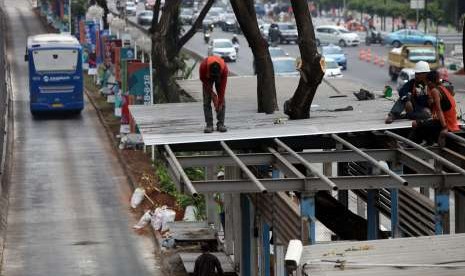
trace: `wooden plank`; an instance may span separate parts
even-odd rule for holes
[[[177,243],[188,242],[216,241],[215,230],[211,228],[204,222],[172,222],[167,225],[169,228],[173,238]]]
[[[179,253],[181,259],[183,263],[185,269],[187,273],[193,273],[194,269],[195,261],[201,254],[202,253]],[[225,273],[232,274],[230,273],[235,274],[234,268],[233,267],[233,263],[229,257],[223,252],[212,252],[212,254],[216,256],[220,262],[222,268]]]

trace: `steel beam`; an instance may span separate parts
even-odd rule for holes
[[[308,162],[284,143],[277,138],[275,138],[274,141],[277,145],[283,148],[289,153],[295,157],[295,158],[301,162],[301,164],[311,171],[311,173],[315,175],[328,185],[332,190],[337,191],[338,189],[337,185],[333,182],[326,176],[324,175],[315,168]]]
[[[298,154],[308,162],[313,163],[338,162],[365,161],[362,157],[350,150],[334,150],[330,151],[302,152]],[[183,167],[200,167],[220,164],[226,166],[234,166],[237,164],[228,156],[217,154],[212,154],[210,155],[177,156],[179,161]],[[244,153],[240,154],[235,154],[247,165],[259,165],[271,163],[273,158],[273,155],[269,153]],[[394,161],[396,157],[396,151],[392,149],[367,149],[365,152],[369,154],[378,160]],[[292,163],[295,164],[300,162],[289,153],[284,152],[280,154]],[[420,154],[420,157],[428,156],[415,149],[408,149],[407,151],[414,153],[416,155]]]
[[[301,178],[302,180],[306,176],[302,173],[291,163],[279,153],[274,149],[270,147],[268,147],[268,149],[275,158],[278,167],[289,176]]]
[[[335,134],[331,134],[331,137],[335,140],[354,151],[365,159],[374,166],[376,167],[390,176],[402,184],[402,185],[407,186],[408,182],[404,179],[388,168],[381,166],[377,160],[364,152],[347,141]]]
[[[236,163],[240,168],[247,176],[252,182],[260,192],[265,193],[268,191],[266,189],[255,176],[247,167],[235,154],[224,141],[220,141],[221,145],[223,148],[228,154]]]
[[[198,194],[195,188],[182,167],[178,161],[176,157],[172,151],[169,145],[164,145],[165,150],[169,156],[172,162],[172,163],[169,164],[175,166],[171,169],[178,171],[178,174],[179,172],[181,178],[186,186],[189,192],[192,196],[196,197]]]
[[[306,177],[305,179],[297,178],[261,179],[261,182],[268,192],[291,191],[327,191],[331,189],[323,180],[316,177]],[[404,186],[387,175],[377,175],[375,176],[359,176],[331,177],[330,180],[336,184],[340,190],[367,189],[400,188]],[[409,183],[409,187],[430,187],[435,188],[440,187],[439,183],[444,180],[445,187],[460,187],[465,186],[464,176],[456,173],[449,173],[447,174],[420,174],[402,175]],[[257,190],[250,180],[229,180],[217,181],[194,181],[193,183],[197,191],[201,193],[217,192],[232,193],[256,193]]]
[[[461,143],[465,143],[465,138],[462,137],[450,132],[449,132],[445,135],[448,137],[456,141]]]
[[[389,131],[385,131],[385,134],[395,139],[403,142],[411,146],[428,154],[434,159],[450,169],[465,176],[465,170],[462,168],[449,161],[441,156],[415,143],[408,139],[399,135]]]
[[[407,151],[407,150],[400,148],[396,150],[400,153],[399,156],[399,162],[409,167],[414,170],[418,173],[434,173],[435,171],[434,166],[427,162],[421,159]]]

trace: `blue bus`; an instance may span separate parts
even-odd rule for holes
[[[69,34],[42,34],[28,37],[25,59],[28,63],[29,75],[30,110],[33,115],[45,112],[66,111],[76,113],[80,113],[84,107],[83,86],[82,49],[77,39]]]

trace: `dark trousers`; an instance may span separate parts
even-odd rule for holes
[[[203,106],[205,118],[205,121],[207,126],[213,126],[212,104],[212,96],[210,92],[204,87],[203,90]],[[224,125],[225,117],[225,103],[222,108],[218,111],[217,112],[217,126],[222,125]],[[218,92],[218,87],[220,85],[218,84],[216,88]]]
[[[430,118],[431,116],[428,108],[423,107],[415,102],[416,101],[412,101],[413,109],[414,110],[410,112],[406,112],[406,118],[412,120],[422,120]],[[401,118],[401,114],[405,109],[406,104],[408,100],[404,98],[399,98],[394,104],[390,112],[394,119],[398,119]]]
[[[423,120],[417,120],[417,127],[413,128],[409,136],[409,139],[416,143],[421,143],[425,140],[430,145],[438,141],[439,136],[442,129],[442,125],[438,119],[430,119]]]

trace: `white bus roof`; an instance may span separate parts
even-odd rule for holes
[[[42,34],[33,36],[29,36],[27,42],[27,47],[30,48],[34,45],[39,45],[34,47],[55,47],[66,46],[64,47],[74,46],[79,47],[80,45],[79,41],[73,36],[68,34],[59,34],[52,33],[48,34]]]

